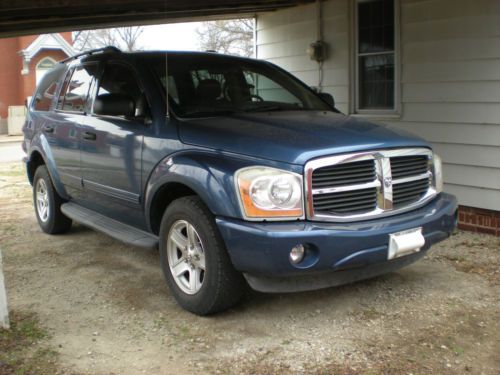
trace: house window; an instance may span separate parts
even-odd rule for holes
[[[356,6],[356,23],[357,27],[356,34],[356,64],[357,68],[356,81],[356,110],[360,112],[388,111],[396,110],[395,97],[395,21],[394,0],[358,0]]]
[[[56,64],[55,60],[49,57],[45,57],[47,58],[43,58],[41,61],[40,60],[36,66],[36,83],[38,86],[38,84],[46,73],[52,69],[53,69]]]

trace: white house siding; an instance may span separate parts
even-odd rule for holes
[[[475,207],[500,210],[500,0],[399,0],[400,40],[400,113],[395,117],[373,118],[408,130],[430,141],[445,163],[445,189],[458,197],[460,204]],[[316,5],[312,4],[258,15],[256,37],[257,57],[271,61],[290,71],[310,85],[318,85],[318,64],[310,61],[305,52],[309,44],[316,39]],[[333,93],[340,110],[348,114],[353,108],[350,96],[351,75],[353,71],[351,36],[353,31],[353,0],[330,0],[324,2],[324,39],[332,48],[329,60],[324,63],[324,90]]]
[[[308,5],[257,15],[256,48],[257,57],[268,60],[283,67],[310,85],[318,86],[318,70],[317,63],[310,60],[306,53],[309,44],[317,40],[317,28],[316,15],[317,11],[315,5]],[[330,57],[324,64],[323,83],[324,91],[334,92],[336,101],[340,110],[347,111],[349,99],[349,5],[347,0],[329,1],[324,3],[324,33],[325,41],[331,46]]]

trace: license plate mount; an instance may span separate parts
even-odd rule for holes
[[[422,233],[422,228],[418,227],[399,232],[393,233],[389,235],[388,260],[396,258],[414,253],[419,252],[421,248],[425,245],[425,239]]]

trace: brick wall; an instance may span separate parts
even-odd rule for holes
[[[465,206],[459,206],[458,228],[469,231],[490,234],[500,236],[500,212],[496,211],[471,207]]]
[[[22,60],[18,53],[19,49],[18,38],[4,38],[0,40],[0,119],[6,120],[8,115],[8,107],[12,105],[21,104],[19,101],[19,80],[21,76]]]
[[[19,51],[28,47],[39,35],[33,35],[31,36],[23,36],[11,38],[0,38],[0,132],[5,130],[5,122],[8,115],[8,110],[9,106],[23,106],[26,98],[32,95],[36,84],[36,66],[41,59],[47,56],[51,57],[57,61],[67,57],[61,50],[43,50],[36,55],[30,63],[28,75],[24,76],[20,73],[23,67],[22,58],[19,54]],[[71,45],[71,32],[60,33]]]

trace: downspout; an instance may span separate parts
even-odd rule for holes
[[[256,13],[253,18],[253,56],[254,58],[258,58],[257,45],[257,26],[258,18],[257,20],[258,15]]]
[[[324,42],[323,37],[323,7],[322,5],[323,1],[321,0],[317,0],[317,40],[322,43]],[[322,93],[323,79],[323,59],[321,59],[318,63],[318,91]]]

